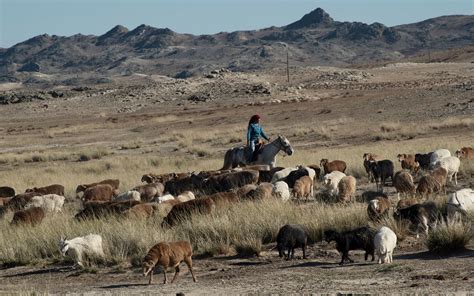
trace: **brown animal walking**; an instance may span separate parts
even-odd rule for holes
[[[153,246],[143,260],[143,275],[146,276],[150,273],[149,284],[151,284],[155,266],[163,266],[164,284],[167,283],[166,269],[171,266],[175,268],[175,274],[171,282],[172,283],[175,281],[180,271],[179,267],[180,263],[184,261],[188,267],[191,273],[194,282],[197,282],[192,267],[192,248],[189,242],[185,241],[179,241],[175,242],[161,242]]]

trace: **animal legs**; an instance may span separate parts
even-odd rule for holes
[[[149,286],[152,282],[152,279],[154,270],[153,268],[150,272],[149,283],[148,282]]]
[[[171,282],[172,283],[176,280],[179,273],[180,271],[179,264],[178,262],[178,266],[177,264],[175,268],[175,273],[173,278]]]
[[[184,261],[188,267],[190,271],[194,282],[197,282],[196,278],[193,271],[192,265],[192,261],[191,257],[185,257]]]

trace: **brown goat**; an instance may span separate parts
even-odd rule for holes
[[[474,148],[470,147],[462,147],[461,149],[456,151],[456,156],[461,159],[474,159]]]
[[[147,202],[148,202],[152,200],[156,197],[163,195],[164,189],[164,185],[160,183],[151,183],[147,184],[134,187],[132,190],[137,191],[140,193],[140,197],[142,201]]]
[[[35,192],[36,193],[40,193],[43,195],[50,194],[54,194],[62,196],[64,196],[64,191],[65,189],[63,185],[58,184],[54,184],[52,185],[51,185],[43,187],[35,187],[30,189],[26,189],[25,193]]]
[[[329,162],[328,159],[321,159],[320,163],[320,167],[324,168],[324,173],[325,175],[330,173],[334,171],[339,171],[343,173],[345,173],[345,171],[347,167],[345,162],[340,160],[336,160]]]
[[[118,191],[111,186],[112,185],[106,184],[98,184],[98,185],[91,187],[87,188],[84,192],[83,199],[85,202],[90,201],[111,201],[113,197],[117,195]]]
[[[434,193],[440,193],[441,189],[441,185],[438,182],[433,176],[429,175],[424,175],[420,180],[418,184],[416,192],[424,198],[429,198],[430,195]]]
[[[417,200],[413,198],[410,198],[406,199],[402,199],[398,201],[396,209],[403,209],[409,207],[413,205],[418,204],[418,200]]]
[[[402,169],[406,169],[411,171],[412,172],[416,173],[418,172],[420,168],[420,164],[415,160],[415,155],[413,154],[398,154],[397,157],[399,162],[400,162]]]
[[[309,196],[313,197],[313,183],[310,177],[308,176],[304,176],[300,178],[294,183],[292,194],[293,193],[294,197],[299,200],[300,199],[305,198],[307,201]]]
[[[144,276],[150,275],[149,282],[148,284],[151,284],[154,270],[156,266],[163,266],[164,284],[167,284],[167,278],[166,271],[171,265],[175,270],[175,274],[171,282],[172,283],[175,281],[180,271],[179,264],[184,261],[188,267],[191,273],[194,282],[197,282],[192,267],[192,248],[189,242],[185,241],[178,241],[176,242],[160,242],[152,247],[144,258],[142,266]]]
[[[111,186],[114,189],[118,190],[120,183],[121,182],[117,179],[107,179],[96,183],[84,184],[78,185],[76,189],[76,194],[84,191],[88,188],[93,187],[97,185],[103,184],[107,184]]]
[[[356,179],[352,176],[345,176],[339,181],[338,186],[338,201],[341,202],[348,202],[355,201],[356,183]]]
[[[367,209],[367,213],[370,220],[375,222],[379,221],[384,217],[388,217],[389,210],[391,206],[391,204],[388,198],[381,197],[377,197],[369,202]]]
[[[440,186],[440,191],[443,191],[446,195],[446,186],[447,182],[448,172],[445,168],[441,167],[438,167],[431,172],[431,176],[437,181]]]
[[[210,198],[205,198],[201,199],[196,199],[174,205],[168,215],[164,218],[162,223],[162,227],[173,226],[181,221],[185,219],[189,219],[193,213],[210,214],[216,206],[214,201]]]
[[[34,226],[41,223],[45,215],[45,213],[43,209],[38,207],[35,207],[24,210],[22,210],[15,212],[11,225],[29,224],[30,225]]]
[[[400,194],[407,194],[414,195],[416,191],[416,188],[414,184],[413,178],[409,172],[405,171],[398,171],[394,176],[393,185],[395,188],[397,192],[397,197],[399,201],[400,197]]]

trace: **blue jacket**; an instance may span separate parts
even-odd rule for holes
[[[247,142],[250,143],[251,141],[255,141],[261,139],[259,138],[263,138],[269,141],[269,139],[265,133],[264,132],[261,126],[257,123],[253,123],[248,126],[247,137]]]

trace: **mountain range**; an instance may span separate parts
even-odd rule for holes
[[[443,16],[411,24],[388,27],[380,23],[367,24],[359,22],[344,22],[336,21],[320,7],[303,16],[300,20],[282,27],[271,27],[257,30],[226,32],[209,35],[180,34],[167,28],[155,28],[143,24],[131,30],[119,25],[100,36],[78,34],[68,37],[44,34],[37,36],[8,48],[0,48],[0,82],[13,82],[36,83],[54,79],[66,84],[73,84],[88,76],[92,81],[99,82],[116,75],[149,74],[158,74],[181,78],[185,78],[220,68],[225,68],[231,71],[250,71],[270,69],[281,66],[286,62],[287,50],[293,66],[303,65],[318,66],[322,65],[341,66],[400,60],[433,51],[440,51],[474,45],[474,16],[470,15]]]

